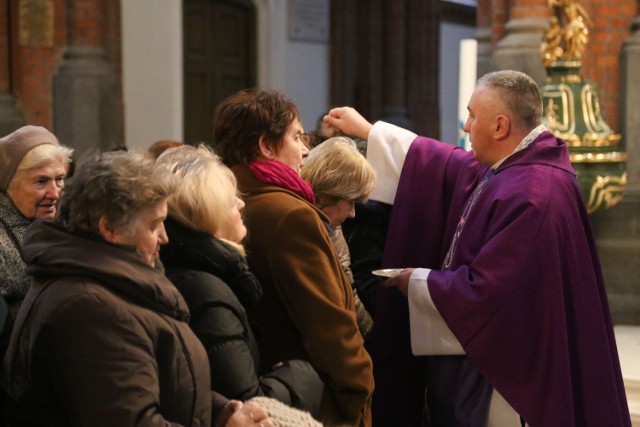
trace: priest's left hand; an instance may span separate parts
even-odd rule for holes
[[[413,268],[407,268],[402,270],[397,274],[391,277],[384,282],[384,286],[391,286],[395,287],[406,297],[408,293],[409,280],[414,270]]]

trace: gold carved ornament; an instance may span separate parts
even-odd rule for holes
[[[592,186],[587,204],[587,209],[589,214],[593,213],[603,205],[607,209],[615,205],[622,200],[624,191],[627,184],[627,174],[626,172],[621,176],[604,176],[606,177],[598,176]]]

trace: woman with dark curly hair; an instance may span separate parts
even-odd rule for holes
[[[326,381],[321,410],[321,421],[327,426],[367,426],[371,424],[370,401],[373,390],[372,363],[357,325],[353,292],[334,249],[326,225],[327,217],[315,204],[315,198],[309,183],[301,179],[300,172],[309,151],[305,143],[308,139],[304,133],[296,106],[279,93],[256,90],[244,90],[230,97],[217,106],[213,118],[214,144],[217,152],[232,169],[238,181],[238,187],[244,198],[246,223],[248,230],[247,248],[249,265],[263,287],[264,297],[249,313],[266,367],[283,360],[296,359],[308,360]]]

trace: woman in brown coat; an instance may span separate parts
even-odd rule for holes
[[[371,424],[370,401],[373,388],[372,364],[356,322],[353,293],[335,252],[326,226],[328,219],[314,204],[314,195],[309,184],[300,178],[300,171],[308,151],[297,108],[280,94],[256,90],[246,90],[233,95],[218,106],[214,114],[214,142],[217,152],[232,169],[238,180],[238,187],[245,200],[245,212],[248,231],[247,249],[250,267],[263,286],[264,295],[260,303],[250,313],[265,366],[270,366],[280,361],[299,358],[310,361],[326,382],[325,393],[321,407],[321,421],[327,426],[367,426]]]

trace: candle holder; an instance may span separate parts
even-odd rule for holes
[[[598,94],[595,85],[583,79],[580,73],[581,57],[588,41],[588,31],[587,24],[591,25],[591,21],[585,11],[575,0],[549,0],[549,5],[554,9],[549,28],[545,34],[541,47],[541,57],[547,71],[548,77],[541,89],[544,107],[543,122],[556,136],[566,141],[569,149],[571,161],[576,171],[581,191],[586,203],[588,212],[592,213],[601,208],[609,208],[616,205],[622,199],[627,183],[626,163],[627,155],[620,147],[621,135],[613,131],[607,124],[602,116]]]

